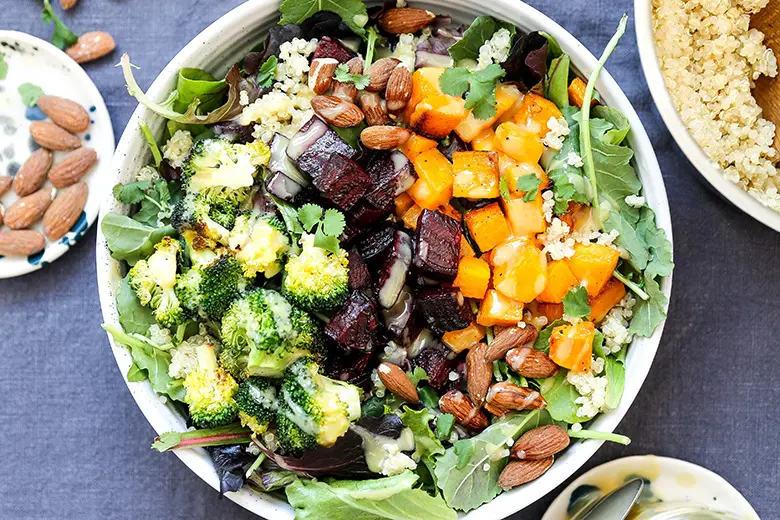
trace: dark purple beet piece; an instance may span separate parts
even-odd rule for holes
[[[411,162],[400,151],[393,151],[374,156],[368,165],[367,172],[373,181],[374,187],[366,194],[365,199],[378,208],[391,208],[395,197],[409,189],[416,179]]]
[[[357,248],[353,247],[348,251],[349,285],[350,290],[361,290],[370,287],[371,283],[371,276],[367,266],[364,261]]]
[[[332,153],[320,172],[313,176],[313,184],[322,194],[326,198],[343,210],[348,210],[356,203],[371,186],[371,180],[364,170],[350,158],[338,153]]]
[[[331,58],[335,59],[341,63],[345,63],[357,55],[345,46],[338,40],[327,36],[323,36],[318,44],[313,56],[313,59],[322,58]]]
[[[457,288],[439,286],[420,289],[415,294],[415,314],[424,321],[431,330],[438,334],[443,334],[447,332],[466,328],[472,321],[473,315],[463,296]]]
[[[349,223],[358,227],[367,228],[380,221],[385,219],[390,215],[392,211],[390,207],[383,209],[378,208],[364,200],[359,200],[353,207],[347,217]]]
[[[358,153],[348,144],[320,118],[315,115],[290,139],[287,149],[287,154],[299,169],[313,178],[319,174],[330,157],[337,153],[351,159]]]
[[[452,161],[452,157],[455,152],[469,151],[470,149],[469,145],[462,140],[457,134],[453,132],[449,137],[449,143],[444,147],[441,143],[438,148],[442,154],[446,156],[448,160]]]
[[[358,248],[363,258],[366,262],[370,262],[381,255],[390,248],[393,242],[395,234],[395,230],[391,224],[386,223],[364,237],[358,242]]]
[[[456,366],[456,362],[448,358],[451,352],[448,348],[438,343],[434,343],[427,345],[421,349],[418,355],[412,360],[412,364],[421,368],[425,371],[429,379],[428,384],[435,389],[440,389],[447,385],[449,378],[449,373],[454,370]]]
[[[418,272],[428,277],[443,280],[454,280],[457,274],[459,258],[460,241],[462,233],[460,225],[456,220],[439,212],[425,209],[420,215],[415,235],[415,254],[413,263]]]
[[[358,291],[353,291],[346,303],[331,317],[324,330],[326,335],[347,349],[354,350],[371,351],[373,346],[373,340],[377,326],[377,317],[375,308],[369,297]]]
[[[330,378],[347,382],[363,387],[367,390],[370,389],[370,378],[371,370],[375,367],[376,363],[370,363],[374,358],[373,353],[361,351],[352,351],[350,352],[343,352],[338,355],[328,357],[324,367],[325,374]]]
[[[375,290],[379,304],[386,309],[391,308],[396,302],[404,286],[412,257],[412,240],[406,232],[398,230],[394,233],[393,241],[379,271]]]

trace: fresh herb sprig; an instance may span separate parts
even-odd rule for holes
[[[23,104],[28,107],[34,107],[37,103],[39,97],[45,94],[41,87],[38,86],[31,83],[22,83],[18,88],[18,92],[22,99]]]
[[[518,178],[516,185],[517,189],[525,192],[522,198],[523,201],[528,202],[534,201],[537,195],[539,186],[541,183],[541,179],[534,174],[527,174]]]
[[[589,304],[588,295],[586,288],[581,286],[578,286],[568,291],[568,293],[563,297],[563,315],[574,318],[585,318],[591,314],[591,308]]]
[[[335,72],[335,79],[342,83],[353,83],[358,90],[363,90],[369,85],[370,77],[364,74],[353,74],[349,72],[349,68],[346,64],[342,64],[338,65]]]
[[[459,67],[448,69],[443,73],[440,79],[440,87],[445,94],[456,96],[463,96],[467,92],[465,108],[471,110],[475,118],[483,120],[489,119],[496,115],[496,83],[507,74],[499,64],[492,64],[483,69],[472,71],[463,67]]]
[[[315,236],[314,245],[324,249],[333,253],[337,253],[340,245],[338,237],[343,233],[346,223],[344,215],[339,211],[332,208],[325,210],[320,206],[313,204],[306,204],[298,210],[298,218],[304,230],[308,233],[314,232]]]
[[[52,8],[50,0],[44,0],[44,6],[40,16],[45,23],[54,23],[54,29],[51,39],[53,44],[59,48],[64,49],[74,44],[78,39],[78,35],[71,30],[57,17]]]

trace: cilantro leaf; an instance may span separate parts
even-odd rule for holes
[[[523,201],[528,202],[535,200],[538,192],[538,188],[542,181],[534,174],[527,174],[518,178],[516,185],[517,189],[526,193],[523,196]]]
[[[471,77],[471,73],[468,69],[459,67],[446,69],[440,78],[440,86],[445,94],[456,96],[461,96],[467,92],[469,87],[469,82]]]
[[[0,53],[0,80],[5,80],[7,76],[8,70],[8,65],[6,61],[5,60],[5,55],[2,53]]]
[[[591,311],[591,308],[589,304],[587,290],[581,286],[577,286],[569,291],[563,298],[564,315],[577,318],[583,318],[589,316]]]
[[[323,211],[321,207],[314,204],[306,204],[298,210],[298,217],[303,227],[307,232],[311,232],[314,227],[319,223],[323,215]]]
[[[339,251],[339,241],[337,237],[331,236],[326,235],[323,231],[321,226],[319,226],[315,234],[314,246],[319,247],[328,251],[335,254]]]
[[[18,87],[18,91],[21,96],[23,104],[29,107],[34,107],[37,103],[37,99],[42,95],[44,95],[44,91],[38,86],[31,83],[23,83]]]
[[[429,378],[425,370],[418,366],[413,369],[414,370],[406,373],[412,383],[417,387],[421,381],[428,381]]]
[[[510,201],[511,197],[508,187],[508,184],[506,179],[503,175],[499,175],[499,190],[501,197],[505,200]]]
[[[471,109],[475,118],[483,120],[493,117],[496,113],[496,82],[506,74],[504,70],[500,65],[492,64],[484,69],[475,71],[470,71],[464,68],[455,68],[446,70],[442,75],[439,82],[443,92],[450,95],[461,96],[469,89],[466,98],[465,109]]]
[[[331,208],[325,211],[322,226],[323,232],[327,235],[334,237],[339,237],[345,229],[346,223],[344,215],[340,211]]]
[[[336,69],[334,78],[338,81],[344,83],[353,83],[358,90],[363,90],[369,85],[370,79],[369,75],[357,74],[351,74],[347,65],[342,63]]]
[[[54,23],[54,29],[51,39],[53,44],[60,49],[64,49],[74,44],[78,40],[78,36],[72,31],[57,17],[52,8],[50,0],[44,0],[44,6],[40,16],[45,23]]]
[[[127,184],[118,184],[113,188],[112,192],[115,198],[120,202],[127,204],[136,204],[141,202],[145,198],[146,194],[145,192],[151,187],[151,182],[147,181],[138,181]]]
[[[278,60],[277,57],[272,55],[263,63],[258,72],[257,77],[257,83],[259,87],[270,87],[274,80],[278,64]]]
[[[362,0],[284,0],[279,9],[281,14],[280,25],[293,24],[299,24],[321,11],[330,11],[339,15],[354,33],[362,37],[366,34],[364,27],[368,21],[368,16],[366,7]]]

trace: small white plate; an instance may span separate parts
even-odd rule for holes
[[[723,478],[711,471],[695,464],[677,459],[650,455],[621,458],[596,467],[578,478],[559,495],[547,510],[542,520],[565,520],[569,518],[568,511],[573,496],[577,502],[584,502],[590,498],[596,499],[616,489],[629,480],[639,477],[650,483],[648,496],[668,502],[688,502],[718,510],[730,512],[747,520],[760,520],[755,511],[743,496]],[[642,495],[648,492],[647,487]]]
[[[91,124],[87,131],[79,135],[84,145],[96,149],[99,161],[83,179],[89,186],[89,197],[84,211],[72,229],[62,238],[55,242],[48,241],[44,251],[25,257],[0,257],[0,278],[9,278],[35,271],[59,258],[84,235],[97,216],[102,198],[109,188],[106,183],[111,177],[109,170],[115,142],[109,114],[101,94],[82,68],[62,51],[47,42],[35,37],[15,31],[0,31],[0,51],[9,67],[6,80],[0,80],[0,175],[14,175],[36,146],[30,137],[28,129],[31,121],[46,118],[37,107],[29,108],[23,104],[18,89],[22,83],[31,83],[42,88],[46,94],[68,98],[82,105],[90,114]],[[7,210],[18,198],[11,190],[0,198],[0,202]],[[54,164],[60,161],[67,152],[54,152]],[[33,229],[42,230],[39,222]]]

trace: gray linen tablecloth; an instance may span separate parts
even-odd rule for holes
[[[618,457],[649,453],[682,458],[705,466],[724,476],[748,498],[763,519],[780,518],[780,453],[778,351],[780,275],[778,235],[721,200],[703,184],[671,138],[653,104],[641,70],[632,25],[607,67],[635,106],[655,146],[664,173],[674,224],[676,268],[671,309],[662,345],[645,386],[618,430],[634,439],[629,447],[606,445],[584,469]],[[11,280],[0,280],[0,462],[0,519],[78,519],[255,518],[228,500],[217,500],[217,494],[170,454],[161,455],[149,449],[154,434],[124,385],[102,330],[94,264],[95,229],[64,257],[41,271]],[[143,68],[136,72],[140,84],[147,87],[172,56],[196,34],[241,1],[81,0],[80,5],[63,18],[78,32],[106,30],[115,36],[119,48],[112,56],[85,67],[106,99],[118,138],[137,103],[126,94],[120,71],[112,66],[125,51]],[[550,16],[598,54],[612,34],[622,13],[634,9],[631,0],[530,0],[533,5]],[[47,38],[52,30],[39,19],[40,2],[29,0],[1,0],[0,26]],[[552,493],[513,518],[538,519],[556,493]]]

